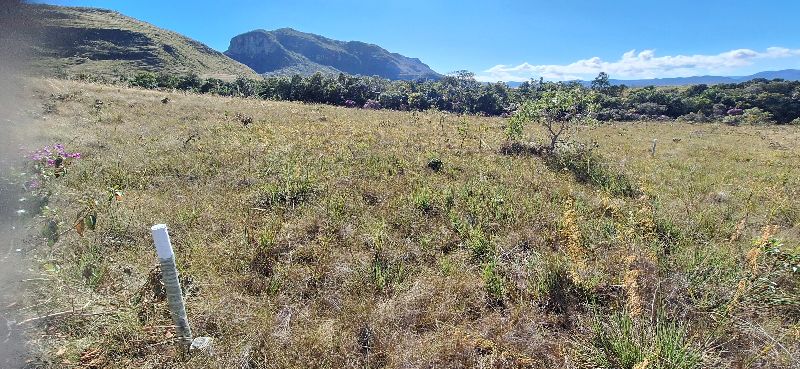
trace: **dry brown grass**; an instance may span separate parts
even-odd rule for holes
[[[773,225],[785,253],[797,255],[800,236],[800,129],[793,127],[735,127],[673,123],[610,124],[582,129],[577,138],[597,141],[610,169],[625,174],[644,194],[634,198],[614,196],[530,156],[506,156],[497,152],[504,140],[503,119],[447,116],[437,112],[408,113],[158,92],[49,80],[36,80],[38,98],[51,109],[40,117],[51,139],[83,153],[64,177],[48,182],[50,212],[41,218],[57,220],[64,234],[54,245],[37,248],[36,262],[45,276],[54,279],[51,311],[90,302],[91,316],[72,315],[48,323],[35,343],[42,366],[60,367],[64,363],[117,367],[628,367],[694,367],[666,364],[673,353],[697,357],[701,366],[786,368],[798,363],[798,274],[784,271],[765,254],[756,260],[758,273],[779,284],[776,291],[757,283],[746,256],[764,226]],[[172,332],[165,304],[148,280],[156,261],[147,228],[161,221],[169,225],[187,297],[187,309],[195,334],[216,337],[215,356],[180,356],[169,342]],[[82,237],[68,229],[83,199],[99,199],[98,228]],[[620,350],[601,346],[596,335],[641,343]],[[104,201],[108,187],[124,190],[123,201]],[[636,350],[645,350],[627,366],[616,358]],[[624,331],[624,319],[609,319],[620,314],[631,318],[636,329]],[[654,137],[661,143],[654,158],[648,153]],[[444,163],[438,172],[427,167],[434,157]]]

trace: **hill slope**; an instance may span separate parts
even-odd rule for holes
[[[301,32],[287,28],[283,28],[273,31],[257,30],[238,35],[232,39],[226,55],[250,67],[259,73],[272,75],[291,74],[311,74],[315,72],[332,73],[342,72],[356,75],[375,75],[391,79],[437,78],[441,76],[416,58],[409,58],[396,53],[391,53],[376,45],[355,41],[346,42],[329,39],[318,35]]]
[[[37,56],[33,71],[45,74],[63,73],[70,75],[85,73],[96,75],[111,75],[128,74],[140,71],[179,73],[195,73],[205,76],[217,76],[223,78],[237,76],[256,76],[252,70],[199,42],[181,35],[126,16],[116,12],[104,9],[35,5],[30,8],[35,18],[41,21],[41,40],[32,50]]]

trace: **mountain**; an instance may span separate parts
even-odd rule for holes
[[[163,29],[113,11],[93,8],[40,5],[30,5],[31,14],[40,22],[38,29],[39,41],[32,50],[36,57],[32,66],[35,72],[46,74],[61,74],[72,75],[83,73],[108,76],[146,71],[180,74],[195,73],[205,77],[232,78],[236,76],[257,77],[256,73],[248,67],[201,43],[177,33]]]
[[[441,76],[419,60],[388,51],[376,45],[355,41],[338,41],[314,34],[301,32],[288,28],[284,28],[272,31],[257,30],[234,36],[225,55],[246,65],[259,73],[267,75],[313,74],[318,71],[325,73],[343,73],[355,75],[378,76],[394,80],[437,79]]]
[[[795,81],[800,80],[800,70],[791,69],[776,71],[766,71],[746,76],[701,76],[651,79],[629,80],[618,80],[614,79],[610,80],[610,84],[619,85],[623,84],[631,87],[658,86],[674,86],[704,84],[739,83],[761,78],[770,80],[775,79],[782,79]]]
[[[629,87],[664,86],[681,86],[701,84],[714,85],[712,84],[735,83],[739,83],[761,78],[769,80],[776,79],[782,79],[790,81],[800,81],[800,70],[794,69],[776,71],[765,71],[746,76],[702,76],[684,77],[664,78],[646,79],[630,80],[610,79],[609,82],[613,85],[625,85]],[[510,87],[518,87],[523,83],[516,81],[505,82]],[[592,81],[587,81],[579,80],[578,82],[585,86],[590,86]]]

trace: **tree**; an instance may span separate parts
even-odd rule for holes
[[[596,78],[591,82],[591,87],[592,89],[601,93],[604,93],[610,89],[611,85],[608,74],[604,72],[600,72]]]
[[[525,101],[520,108],[510,119],[507,130],[508,135],[510,139],[520,138],[525,124],[532,122],[537,122],[547,131],[549,143],[546,149],[553,152],[562,140],[562,136],[577,125],[585,123],[592,119],[590,115],[597,110],[596,95],[593,91],[588,91],[580,87],[554,89],[544,91],[538,99]]]
[[[141,72],[134,77],[130,82],[130,85],[136,87],[140,87],[148,89],[154,89],[158,87],[158,79],[155,73],[149,72]]]
[[[191,74],[184,76],[180,78],[177,84],[177,88],[186,91],[196,91],[200,89],[203,84],[203,80],[195,73],[191,73]]]

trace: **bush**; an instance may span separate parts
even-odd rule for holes
[[[158,87],[158,77],[154,73],[148,72],[144,72],[137,74],[134,78],[129,81],[130,85],[134,87],[140,87],[148,89],[154,89]]]
[[[416,92],[408,95],[408,108],[412,110],[425,110],[429,108],[428,102],[425,98],[421,93]]]
[[[630,121],[639,120],[640,115],[625,109],[615,108],[604,108],[596,114],[595,119],[602,121]]]
[[[563,136],[577,125],[586,123],[592,119],[597,109],[596,101],[598,96],[592,91],[586,91],[579,87],[550,90],[543,92],[538,99],[526,101],[516,113],[510,118],[506,129],[509,140],[521,139],[524,125],[530,122],[536,122],[542,125],[547,131],[549,142],[547,148],[551,151],[555,150],[556,146],[563,141]]]
[[[789,123],[789,125],[798,126],[800,126],[800,117],[795,119]]]
[[[763,110],[759,108],[752,108],[744,110],[742,116],[746,124],[754,125],[773,124],[774,122],[772,114]]]
[[[742,124],[744,121],[743,116],[739,115],[728,115],[723,118],[722,122],[728,125],[734,126],[738,126]]]
[[[659,116],[664,114],[667,110],[667,106],[649,102],[645,103],[637,104],[634,107],[635,111],[640,114],[650,116]]]
[[[553,170],[566,170],[572,173],[575,178],[578,182],[586,183],[598,186],[614,195],[620,195],[630,197],[635,197],[641,193],[632,182],[622,173],[615,173],[609,169],[603,158],[594,151],[595,145],[589,145],[577,143],[570,143],[572,144],[562,146],[557,150],[545,158],[547,165]]]
[[[399,109],[401,106],[406,105],[406,97],[404,94],[397,91],[384,91],[378,98],[378,103],[383,107],[390,109]]]
[[[693,122],[697,123],[708,122],[710,121],[710,118],[701,112],[693,112],[681,116],[677,118],[679,121],[688,122]]]
[[[378,101],[370,99],[371,100],[367,100],[365,104],[363,106],[364,109],[377,110],[381,109],[381,105]]]

